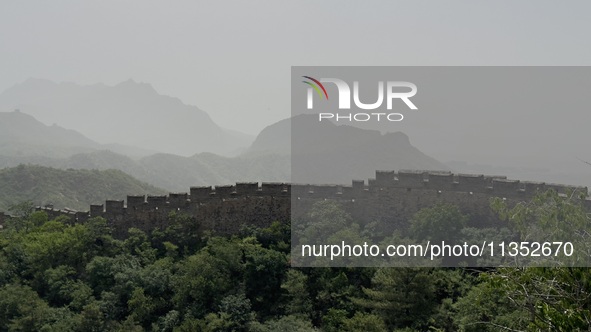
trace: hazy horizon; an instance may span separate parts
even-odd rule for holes
[[[102,83],[112,85],[131,79],[152,84],[159,93],[176,97],[209,113],[220,126],[254,135],[268,125],[289,116],[289,74],[291,65],[586,65],[590,63],[591,48],[582,42],[591,26],[586,17],[591,4],[583,1],[569,2],[569,6],[550,1],[476,3],[468,1],[424,2],[377,1],[368,3],[345,3],[333,0],[320,3],[308,1],[279,3],[271,1],[243,2],[179,2],[173,5],[151,1],[104,1],[47,3],[42,1],[0,3],[0,26],[4,32],[1,45],[3,74],[0,78],[0,92],[30,77],[82,84]]]
[[[130,79],[150,84],[159,94],[178,98],[183,104],[195,106],[204,111],[222,128],[256,135],[267,126],[290,116],[290,72],[292,66],[351,66],[583,66],[591,64],[591,47],[585,41],[591,25],[585,14],[591,9],[591,4],[584,1],[569,2],[569,6],[550,1],[494,2],[448,1],[444,3],[433,1],[424,2],[378,1],[367,3],[349,3],[333,0],[319,3],[310,1],[278,3],[273,1],[241,2],[204,2],[182,1],[173,5],[152,1],[104,1],[47,3],[42,1],[0,3],[0,26],[2,30],[0,92],[31,78],[88,85],[99,84],[113,86]],[[547,169],[534,177],[560,172],[586,183],[591,176],[591,167],[577,159],[591,161],[591,153],[580,149],[580,143],[591,140],[590,131],[584,129],[586,116],[580,114],[575,120],[576,131],[564,126],[549,135],[567,135],[578,143],[559,147],[561,154],[552,165],[540,165],[538,157],[547,153],[543,146],[536,146],[528,156],[519,153],[537,143],[531,140],[518,146],[503,144],[503,150],[487,155],[475,153],[478,148],[489,149],[493,145],[490,137],[480,136],[478,131],[463,134],[470,139],[461,149],[442,149],[442,142],[425,131],[393,128],[409,135],[411,143],[426,154],[446,163],[450,162],[463,170],[475,165],[484,166],[476,169],[522,170]],[[160,135],[175,135],[175,130],[163,130]]]

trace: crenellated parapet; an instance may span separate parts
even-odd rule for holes
[[[492,176],[477,174],[455,174],[448,172],[401,170],[397,171],[376,171],[375,179],[352,181],[351,185],[323,185],[244,182],[231,185],[191,187],[188,193],[173,193],[161,196],[129,195],[126,200],[108,200],[102,204],[91,205],[88,212],[56,210],[51,207],[38,207],[52,217],[65,216],[76,222],[83,222],[89,218],[104,217],[123,233],[130,227],[148,230],[154,227],[164,227],[169,213],[180,212],[193,216],[209,227],[228,232],[236,231],[239,223],[248,222],[265,224],[275,220],[289,220],[290,203],[292,198],[303,204],[319,199],[334,199],[356,205],[351,212],[355,217],[362,218],[379,210],[390,209],[386,212],[399,220],[409,217],[421,208],[440,202],[446,202],[461,206],[467,213],[482,219],[490,219],[490,212],[482,212],[488,209],[490,197],[501,197],[513,202],[530,199],[537,193],[552,189],[563,195],[570,194],[588,197],[587,187],[581,187],[538,182],[511,180],[503,176]],[[8,216],[0,212],[0,226]],[[591,200],[587,199],[584,203],[591,209]]]
[[[438,172],[407,170],[402,170],[398,172],[390,171],[376,171],[376,175],[375,180],[368,182],[370,188],[381,188],[386,187],[416,189],[422,189],[442,191],[466,192],[479,193],[486,193],[492,196],[507,197],[515,197],[532,196],[539,192],[552,189],[561,194],[565,194],[574,192],[588,196],[588,187],[552,184],[547,184],[543,182],[539,182],[512,180],[508,179],[504,176],[497,176],[469,174],[454,174],[450,172]]]
[[[515,199],[525,199],[551,188],[561,194],[574,193],[587,195],[587,188],[567,185],[549,184],[542,182],[521,181],[508,179],[504,176],[492,176],[473,174],[454,174],[450,172],[441,172],[406,170],[400,171],[376,171],[375,179],[369,179],[367,184],[362,180],[353,180],[351,186],[335,185],[322,185],[275,183],[266,183],[248,182],[231,185],[191,187],[189,193],[172,193],[168,195],[160,196],[129,195],[125,201],[107,200],[104,205],[92,205],[89,212],[83,212],[84,216],[109,216],[159,211],[194,211],[201,205],[221,201],[260,197],[286,197],[290,196],[304,198],[338,198],[347,199],[364,198],[372,192],[395,188],[402,189],[410,195],[418,191],[431,191],[443,195],[450,193],[484,194],[488,196]]]

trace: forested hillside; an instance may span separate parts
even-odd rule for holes
[[[40,206],[50,204],[57,208],[68,208],[80,211],[88,211],[90,204],[103,204],[106,199],[124,199],[127,195],[140,194],[165,194],[165,191],[137,180],[119,170],[76,170],[72,169],[64,170],[32,165],[19,165],[19,166],[0,170],[0,211],[7,211],[13,205],[27,201]]]
[[[265,230],[244,226],[239,234],[227,238],[199,232],[197,222],[188,216],[170,214],[167,228],[146,233],[132,228],[125,240],[114,240],[104,219],[95,218],[84,224],[70,225],[59,219],[50,221],[43,212],[35,212],[22,208],[18,217],[9,221],[0,233],[0,331],[329,331],[587,331],[591,326],[591,271],[586,268],[529,268],[463,269],[409,268],[290,268],[290,225],[275,223]],[[496,210],[509,217],[510,224],[516,224],[530,217],[559,216],[570,219],[584,220],[586,213],[576,201],[566,200],[552,192],[535,198],[526,210],[519,207],[509,210],[501,204]],[[327,224],[336,218],[349,219],[340,232],[364,232],[333,201],[322,201],[310,213],[321,217],[317,225]],[[411,230],[429,224],[436,218],[463,218],[454,206],[437,206],[418,213],[413,219]],[[544,228],[553,225],[546,220]]]

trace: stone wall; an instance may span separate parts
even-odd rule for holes
[[[467,174],[454,174],[447,172],[403,171],[376,171],[376,177],[367,181],[354,180],[351,186],[291,184],[277,183],[238,183],[233,185],[210,187],[191,187],[189,193],[172,193],[166,196],[128,196],[126,201],[107,200],[104,204],[91,205],[88,212],[61,211],[50,208],[37,208],[48,213],[50,217],[66,216],[77,222],[83,222],[89,218],[100,216],[106,218],[114,227],[116,235],[124,237],[128,228],[135,227],[148,231],[156,227],[165,228],[168,215],[172,212],[185,213],[195,218],[202,228],[225,234],[235,233],[245,224],[266,227],[274,221],[289,222],[292,211],[304,211],[316,201],[322,199],[339,200],[358,222],[378,221],[385,222],[393,228],[402,227],[411,216],[422,208],[432,206],[437,203],[450,203],[458,206],[476,222],[482,225],[495,223],[496,218],[490,209],[490,197],[503,197],[511,203],[531,199],[536,193],[552,188],[561,194],[574,193],[587,195],[587,188],[536,182],[525,182],[510,180],[503,176],[491,176]],[[0,212],[0,226],[5,217]],[[586,205],[591,207],[590,200],[585,200]]]

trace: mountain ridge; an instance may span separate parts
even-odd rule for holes
[[[67,157],[74,154],[88,151],[109,149],[115,152],[135,157],[153,154],[154,151],[146,150],[120,144],[101,144],[92,140],[75,130],[61,127],[56,124],[50,125],[46,125],[36,119],[36,118],[17,109],[11,112],[0,112],[0,155],[28,155],[58,157]]]
[[[178,98],[159,94],[150,84],[137,82],[131,79],[112,86],[102,84],[84,85],[69,82],[59,83],[48,80],[31,78],[0,93],[0,109],[18,109],[32,115],[44,124],[56,124],[66,128],[74,128],[87,137],[102,144],[116,143],[138,147],[143,149],[188,156],[201,152],[214,152],[220,154],[229,154],[239,148],[249,145],[252,140],[250,135],[234,131],[230,132],[216,124],[206,112],[195,106],[185,104]]]
[[[219,184],[228,184],[247,181],[258,182],[297,182],[347,184],[353,178],[370,178],[376,169],[403,169],[448,170],[446,166],[427,156],[411,145],[408,137],[402,133],[392,133],[382,134],[378,132],[345,126],[337,126],[327,123],[322,131],[312,132],[307,135],[305,144],[312,148],[306,150],[304,155],[298,155],[294,160],[290,154],[291,140],[290,132],[293,120],[306,127],[308,119],[296,118],[282,120],[265,128],[246,152],[238,156],[228,157],[207,152],[186,156],[163,153],[156,153],[140,157],[132,157],[109,150],[104,146],[88,140],[90,146],[73,148],[61,147],[65,151],[60,151],[56,144],[43,147],[43,144],[51,144],[51,137],[39,136],[31,143],[37,143],[41,147],[33,149],[30,145],[19,145],[14,147],[15,151],[1,148],[6,142],[0,142],[0,167],[14,167],[20,164],[39,165],[61,169],[93,169],[102,170],[117,169],[154,186],[173,192],[182,191],[191,186]],[[306,161],[305,172],[316,175],[313,179],[298,177],[302,168],[291,169],[299,160]],[[68,131],[58,126],[52,126],[48,128],[77,136],[76,131]],[[30,130],[20,129],[20,134],[27,136]],[[329,169],[324,173],[317,172],[319,169]],[[356,144],[356,149],[350,149],[352,144]],[[336,160],[338,165],[329,165]],[[21,115],[31,120],[33,117]],[[10,126],[9,120],[3,124]],[[35,122],[35,126],[45,126]]]
[[[0,170],[0,211],[6,211],[13,205],[28,201],[40,206],[49,205],[59,209],[68,209],[86,211],[90,204],[101,204],[107,199],[123,199],[130,194],[150,194],[155,195],[166,194],[167,191],[142,182],[119,170],[87,170],[59,169],[35,165],[20,165],[15,167]]]

